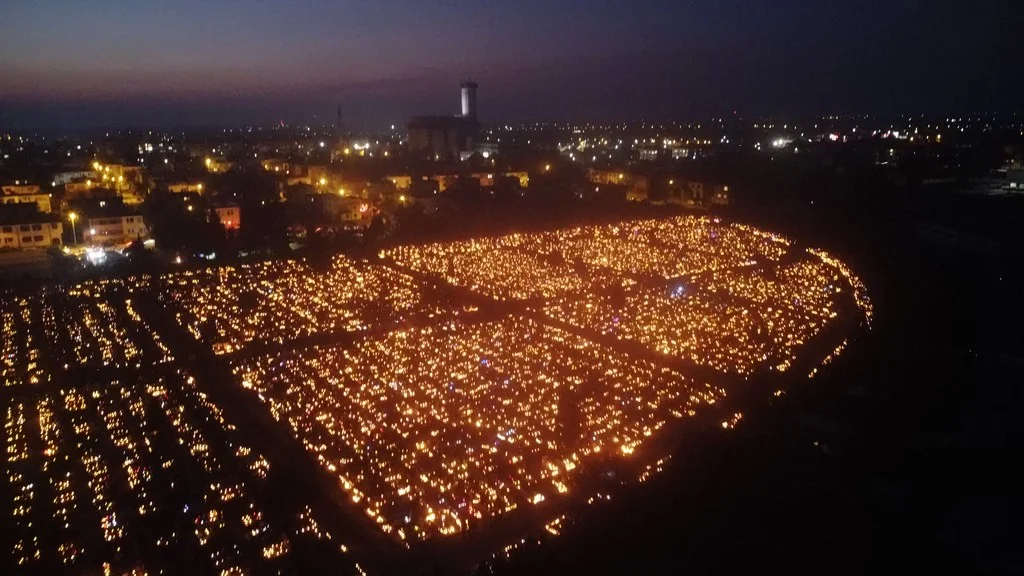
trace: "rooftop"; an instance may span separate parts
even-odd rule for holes
[[[0,224],[6,225],[17,224],[47,222],[55,222],[60,220],[56,215],[39,212],[37,204],[32,203],[18,203],[16,204],[0,204]]]

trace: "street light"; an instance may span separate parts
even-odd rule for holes
[[[79,216],[74,212],[70,212],[68,215],[69,220],[71,221],[73,234],[73,241],[76,246],[77,244],[77,234],[75,228],[75,222]]]

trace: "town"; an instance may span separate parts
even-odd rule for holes
[[[342,251],[386,245],[390,242],[449,237],[461,233],[513,230],[552,212],[582,223],[621,214],[651,214],[667,210],[728,210],[738,195],[753,194],[752,185],[737,174],[736,167],[760,163],[795,163],[802,168],[882,171],[930,188],[954,188],[966,194],[1013,195],[1024,193],[1021,147],[1011,147],[982,163],[991,143],[1024,135],[1024,118],[1000,116],[953,118],[904,117],[888,121],[867,117],[827,117],[801,123],[731,117],[693,123],[483,125],[477,117],[477,82],[462,83],[460,114],[411,118],[405,126],[359,135],[348,131],[339,107],[334,125],[256,127],[197,130],[178,133],[124,130],[89,136],[46,138],[35,135],[0,134],[0,177],[3,193],[0,209],[0,276],[4,281],[104,275],[122,269],[141,271],[224,262],[304,250]]]

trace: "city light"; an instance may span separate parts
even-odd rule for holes
[[[77,233],[76,229],[75,224],[78,218],[78,216],[76,212],[73,211],[68,213],[68,217],[70,221],[73,234],[73,243],[77,245]]]

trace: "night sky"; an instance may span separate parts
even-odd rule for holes
[[[216,125],[246,123],[333,121],[335,105],[342,104],[350,127],[361,129],[403,123],[409,115],[457,112],[459,80],[469,74],[480,83],[480,108],[483,121],[691,118],[739,111],[744,114],[891,113],[964,113],[1018,109],[1024,87],[1021,2],[980,0],[399,0],[0,0],[0,127],[37,128]]]

